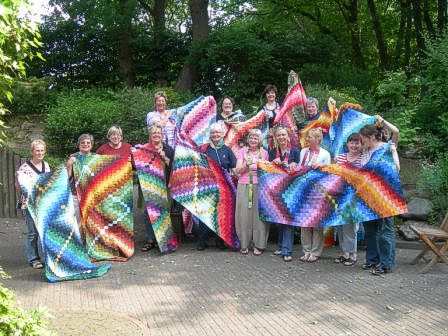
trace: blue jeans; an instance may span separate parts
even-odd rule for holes
[[[392,217],[388,217],[371,221],[364,222],[365,238],[367,246],[366,253],[366,263],[375,264],[380,264],[380,267],[388,269],[395,267],[395,230]]]
[[[24,241],[25,251],[25,256],[29,264],[31,264],[36,261],[41,261],[38,252],[38,233],[33,220],[30,214],[28,209],[23,209],[22,213],[24,217],[26,225],[26,233]]]
[[[292,255],[292,251],[294,240],[294,226],[287,225],[281,224],[277,224],[278,230],[278,244],[279,248],[281,251],[282,256],[290,256]]]
[[[353,223],[351,224],[347,224],[339,226],[336,226],[336,230],[339,241],[339,245],[344,253],[357,253],[357,238],[358,224]]]
[[[200,245],[205,246],[207,241],[208,237],[213,236],[215,240],[216,244],[223,243],[225,242],[217,235],[208,226],[193,215],[192,214],[192,218],[195,225],[198,239],[198,245]]]

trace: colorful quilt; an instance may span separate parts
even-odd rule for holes
[[[23,194],[27,200],[27,205],[40,237],[41,245],[45,266],[45,274],[49,282],[83,279],[103,276],[109,269],[111,264],[96,266],[90,261],[82,241],[80,230],[74,214],[74,206],[66,168],[62,166],[58,170],[32,178],[27,175],[18,174],[18,180]]]
[[[235,248],[239,248],[240,243],[236,234],[234,217],[236,193],[236,189],[232,182],[230,177],[219,165],[202,153],[196,148],[192,146],[190,142],[183,138],[179,138],[177,144],[175,151],[175,157],[170,180],[170,188],[171,196],[194,215],[204,223],[215,233],[224,240],[226,244]]]
[[[253,128],[261,128],[264,133],[263,136],[266,137],[268,130],[265,126],[266,117],[266,113],[263,109],[256,114],[256,115],[249,119],[245,121],[238,123],[238,125],[227,125],[227,130],[226,134],[224,138],[224,143],[229,147],[236,152],[239,148],[238,144],[239,140],[243,139],[246,134]]]
[[[164,167],[161,159],[156,149],[148,144],[143,145],[137,145],[131,148],[131,152],[134,163],[146,206],[147,211],[159,248],[162,253],[168,252],[179,247],[179,243],[172,226],[170,215],[170,205],[166,183]]]
[[[344,146],[349,136],[353,133],[358,132],[363,126],[375,123],[377,118],[365,114],[358,111],[361,107],[357,105],[346,103],[339,108],[339,116],[337,120],[331,124],[329,131],[329,135],[331,142],[331,148],[330,152],[333,158],[347,151]]]
[[[208,142],[209,130],[210,125],[216,121],[216,116],[217,108],[215,99],[211,96],[203,97],[205,96],[200,96],[200,97],[184,106],[175,109],[176,121],[177,128],[184,134],[194,141],[198,146]]]
[[[125,261],[133,255],[134,251],[133,216],[133,200],[132,167],[127,157],[120,157],[104,155],[88,154],[90,155],[78,155],[77,160],[73,167],[76,189],[80,204],[82,228],[86,246],[89,256],[96,260],[108,260]]]
[[[393,216],[407,212],[407,207],[402,195],[399,179],[390,152],[390,145],[388,144],[375,152],[368,164],[362,169],[357,169],[348,165],[325,165],[318,169],[312,169],[308,167],[302,167],[295,171],[288,172],[273,164],[260,163],[258,172],[259,194],[259,211],[261,220],[297,226],[308,227],[334,226],[357,222],[362,222],[380,218]]]

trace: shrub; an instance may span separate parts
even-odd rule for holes
[[[0,335],[35,336],[49,336],[54,334],[47,329],[45,319],[49,316],[44,310],[34,310],[26,311],[18,307],[13,291],[10,290],[4,287],[0,284]],[[0,278],[10,278],[3,270],[0,265]]]
[[[422,172],[419,177],[418,182],[418,186],[431,191],[432,195],[431,200],[433,204],[431,219],[435,222],[440,222],[448,207],[448,153],[440,154],[440,155],[436,158],[435,163],[428,162],[424,163]]]
[[[12,113],[16,114],[40,114],[46,111],[47,106],[53,103],[55,95],[50,88],[54,82],[50,77],[38,78],[32,77],[24,80],[15,80],[14,84],[11,89],[11,93],[13,94],[14,98],[11,103],[5,101],[5,104]]]
[[[122,128],[125,141],[132,143],[143,143],[147,142],[146,123],[146,114],[154,108],[153,96],[156,91],[163,90],[168,94],[168,108],[180,107],[194,98],[190,95],[183,95],[170,88],[158,88],[148,89],[136,88],[115,91],[104,89],[91,89],[64,91],[58,94],[55,105],[49,108],[44,128],[45,137],[48,143],[48,151],[60,156],[65,156],[77,150],[76,142],[80,134],[89,133],[93,135],[95,140],[95,149],[99,144],[107,141],[106,134],[110,126],[117,125]]]

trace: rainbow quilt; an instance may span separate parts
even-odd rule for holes
[[[215,98],[211,96],[203,97],[205,96],[200,96],[199,98],[185,105],[174,110],[177,128],[194,141],[198,146],[208,142],[208,133],[210,125],[215,122],[217,109]]]
[[[170,180],[170,188],[171,196],[194,215],[204,223],[230,246],[238,249],[240,244],[236,234],[234,214],[235,208],[236,190],[230,177],[219,165],[202,153],[183,137],[179,137],[175,151],[175,157]]]
[[[329,137],[331,141],[331,147],[330,152],[333,158],[347,151],[344,146],[349,136],[353,133],[358,132],[363,126],[375,123],[376,122],[376,118],[360,112],[356,109],[360,109],[361,106],[347,103],[339,107],[339,116],[337,120],[330,125],[329,132]]]
[[[147,211],[159,248],[162,253],[168,252],[179,247],[179,243],[172,226],[170,215],[170,205],[166,183],[164,167],[156,149],[148,144],[143,145],[137,145],[131,148],[131,152],[134,164],[145,202]]]
[[[326,165],[316,169],[301,167],[297,170],[288,172],[273,164],[260,163],[258,172],[259,194],[259,211],[261,220],[303,227],[320,227],[341,225],[356,222],[362,222],[380,218],[393,216],[407,212],[407,207],[402,195],[399,179],[390,152],[390,145],[387,144],[373,154],[370,161],[361,169],[357,169],[348,165]]]
[[[241,122],[236,125],[227,125],[227,130],[226,134],[224,138],[224,143],[229,147],[236,152],[239,148],[238,144],[239,140],[243,139],[250,130],[254,128],[260,128],[263,133],[263,137],[266,138],[268,132],[268,128],[266,126],[266,113],[263,109],[256,114],[256,115],[249,119]]]
[[[125,261],[133,255],[134,251],[133,216],[133,200],[132,167],[127,157],[120,157],[105,155],[91,154],[87,155],[78,155],[77,160],[73,167],[76,189],[80,205],[82,229],[87,250],[90,257],[96,260],[108,260]]]
[[[48,173],[39,175],[34,178],[24,174],[19,174],[18,179],[22,192],[26,199],[29,211],[34,221],[40,237],[42,251],[45,264],[45,274],[49,282],[83,279],[103,276],[109,269],[111,264],[97,266],[90,261],[82,241],[80,230],[74,214],[74,205],[66,169],[63,165],[58,170]]]

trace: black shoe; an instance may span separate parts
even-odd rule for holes
[[[382,275],[387,273],[391,273],[393,271],[389,268],[384,268],[380,266],[379,266],[377,267],[376,267],[371,271],[372,275]]]
[[[203,243],[198,243],[197,248],[195,248],[199,251],[202,251],[206,249],[207,248],[207,244]]]
[[[374,263],[365,263],[360,267],[364,270],[367,270],[375,268],[378,265]]]

